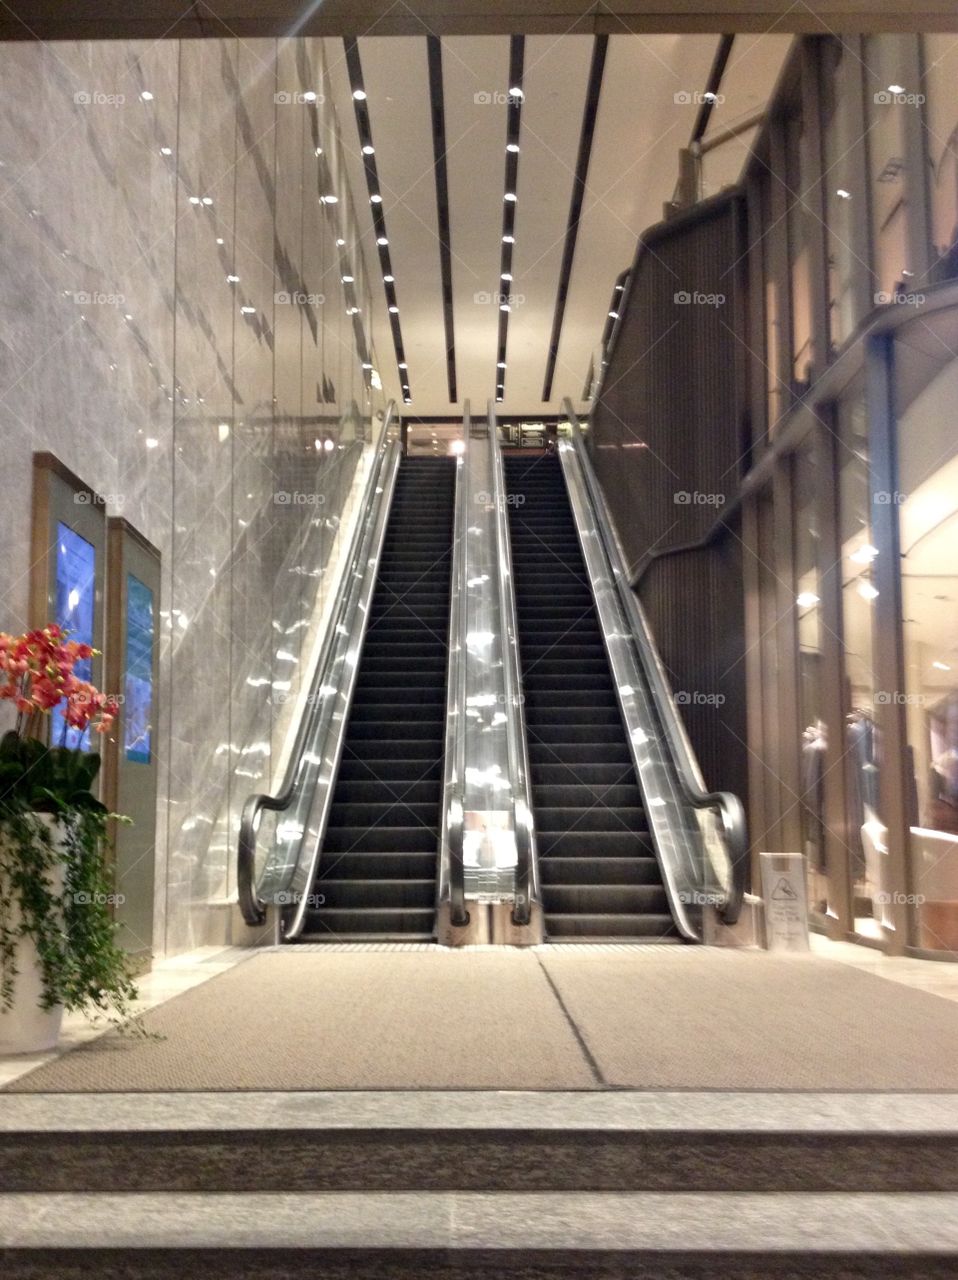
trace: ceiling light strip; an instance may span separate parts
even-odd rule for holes
[[[513,35],[511,39],[508,91],[506,152],[500,265],[500,276],[493,294],[500,299],[497,349],[496,388],[496,402],[502,402],[505,390],[507,341],[510,303],[501,301],[503,294],[507,298],[513,294],[512,281],[513,254],[515,239],[516,202],[522,103],[523,99],[524,35]]]
[[[450,404],[457,403],[457,384],[454,327],[451,258],[451,240],[448,179],[441,41],[437,35],[427,35],[427,52],[431,107],[438,231],[448,389]]]
[[[401,328],[395,283],[371,127],[368,99],[365,88],[358,39],[345,36],[343,43],[359,139],[360,152],[366,180],[372,219],[377,245],[389,320],[396,357],[398,375],[404,403],[411,403],[411,393]]]
[[[608,35],[599,35],[594,38],[591,64],[586,94],[564,246],[556,297],[553,322],[542,394],[543,403],[552,399],[552,390],[564,316],[588,174],[608,44]]]

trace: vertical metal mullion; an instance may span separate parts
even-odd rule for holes
[[[752,848],[752,884],[761,885],[761,876],[758,855],[766,845],[769,826],[767,798],[766,764],[772,753],[772,745],[765,742],[763,677],[763,656],[760,555],[760,496],[756,495],[744,501],[742,515],[744,614],[745,628],[746,731],[749,747],[747,761],[749,785],[748,817]]]
[[[873,309],[876,286],[871,238],[872,221],[867,139],[868,121],[865,106],[864,41],[860,35],[842,37],[844,58],[848,60],[852,73],[851,93],[841,107],[849,112],[849,128],[853,143],[847,155],[849,179],[848,190],[861,196],[861,213],[851,219],[851,249],[858,267],[852,274],[855,326]]]
[[[824,372],[828,362],[829,296],[826,220],[827,215],[824,180],[822,113],[821,108],[821,62],[823,43],[821,37],[803,41],[801,96],[804,125],[801,149],[802,189],[800,195],[809,260],[809,283],[811,303],[811,375],[812,384]]]
[[[828,934],[834,938],[846,938],[853,930],[850,885],[846,752],[847,748],[845,730],[847,705],[843,640],[842,561],[839,476],[840,468],[836,406],[831,404],[817,427],[817,446],[825,480],[818,495],[818,519],[820,564],[822,705],[827,709],[827,742],[824,785],[825,829],[825,858],[829,887]]]
[[[777,364],[770,370],[776,381],[777,393],[780,398],[780,419],[787,412],[792,400],[793,335],[790,268],[788,245],[788,209],[790,197],[787,186],[787,174],[784,117],[779,116],[770,130],[769,159],[769,210],[771,225],[766,235],[768,275],[777,286],[779,341]],[[776,424],[770,420],[768,425],[770,433]]]
[[[909,942],[910,914],[902,895],[908,892],[908,769],[907,730],[902,693],[905,689],[901,565],[898,497],[898,471],[894,401],[894,337],[880,334],[866,341],[866,391],[868,411],[873,541],[879,552],[872,569],[877,594],[873,619],[876,720],[880,745],[879,770],[879,817],[885,826],[889,877],[888,889],[894,892],[888,908],[894,931],[885,935],[889,954],[902,954]]]
[[[926,104],[920,103],[906,110],[904,131],[905,155],[909,158],[906,171],[907,187],[907,238],[909,263],[915,282],[922,285],[929,283],[929,274],[932,268],[929,172],[927,149]],[[907,40],[907,52],[902,63],[909,92],[916,93],[924,82],[921,37],[916,33],[903,38]]]
[[[801,738],[797,620],[795,605],[794,487],[793,480],[795,456],[791,454],[776,466],[773,482],[774,506],[775,569],[777,580],[777,614],[776,637],[779,664],[778,717],[780,788],[781,803],[779,827],[786,851],[802,851],[800,807],[801,781]]]

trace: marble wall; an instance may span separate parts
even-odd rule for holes
[[[160,776],[157,834],[157,953],[241,937],[234,904],[238,818],[249,791],[269,788],[290,718],[282,712],[303,681],[309,621],[330,589],[332,541],[380,400],[363,372],[370,301],[352,203],[345,186],[339,125],[324,98],[327,72],[321,40],[0,45],[0,223],[4,248],[0,275],[0,629],[21,629],[27,622],[32,451],[52,451],[160,549],[163,561],[161,687],[156,742]]]

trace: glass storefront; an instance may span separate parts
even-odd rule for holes
[[[891,35],[867,36],[864,42],[866,120],[870,181],[871,228],[876,303],[891,302],[898,293],[907,292],[917,267],[909,259],[908,235],[909,183],[920,178],[921,157],[907,156],[905,129],[906,112],[919,110],[917,86],[907,84],[907,58],[915,37]]]
[[[863,378],[858,378],[836,407],[839,460],[839,537],[841,557],[841,600],[844,701],[844,775],[846,820],[845,833],[853,926],[857,934],[879,938],[885,918],[886,851],[885,830],[879,818],[878,783],[878,735],[876,725],[874,653],[874,611],[878,593],[873,581],[874,566],[879,553],[874,541],[871,518],[872,490],[869,465],[867,420]]]
[[[829,335],[830,348],[833,354],[851,334],[858,320],[852,283],[856,272],[867,268],[867,264],[860,262],[853,248],[854,236],[853,223],[866,206],[865,192],[859,188],[854,159],[857,143],[853,106],[857,68],[854,57],[838,39],[827,41],[823,48],[822,103],[822,145],[825,176],[826,227],[828,278]]]
[[[896,344],[895,362],[902,394],[912,395],[911,372],[917,368],[922,373],[917,394],[898,409],[897,442],[900,488],[898,509],[902,559],[902,616],[905,686],[901,698],[907,729],[909,795],[907,801],[919,945],[927,949],[958,951],[958,432],[955,428],[955,407],[958,402],[958,358],[942,345],[935,369],[928,369],[927,330],[916,335],[920,350],[911,349],[907,331]]]
[[[822,640],[819,521],[818,506],[823,481],[816,442],[810,438],[793,456],[793,549],[799,722],[801,726],[799,791],[801,835],[808,873],[808,903],[811,920],[823,924],[828,909],[824,788],[829,731],[822,696]]]
[[[923,37],[923,90],[927,100],[925,108],[925,130],[929,152],[928,159],[931,233],[934,257],[939,266],[939,275],[943,277],[958,275],[958,95],[955,90],[958,79],[958,41],[950,35],[927,35]]]

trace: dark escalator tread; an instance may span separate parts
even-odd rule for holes
[[[318,874],[313,887],[317,905],[308,911],[302,939],[313,942],[409,940],[426,941],[434,938],[437,855],[440,818],[452,532],[454,516],[455,461],[451,459],[404,459],[400,466],[350,712],[341,764],[337,775]]]
[[[560,942],[592,942],[612,939],[624,942],[677,940],[639,789],[559,461],[555,456],[505,458],[507,492],[526,499],[508,504],[527,729],[540,862],[546,936]]]

